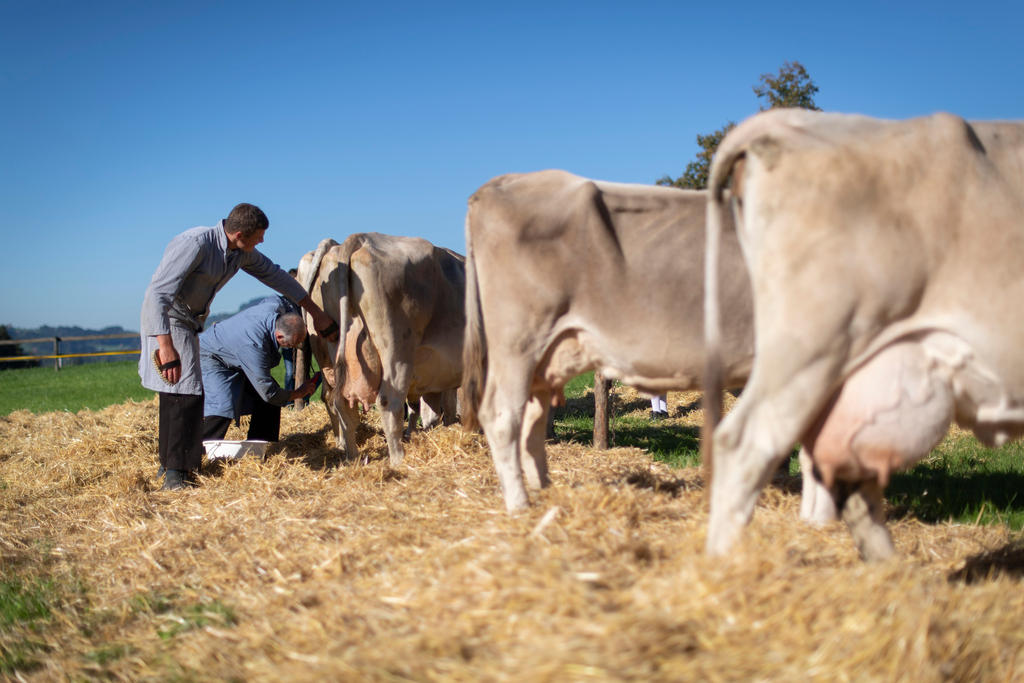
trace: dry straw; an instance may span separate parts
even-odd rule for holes
[[[701,555],[707,517],[699,468],[671,470],[637,449],[595,450],[567,443],[550,446],[553,486],[535,497],[528,513],[506,515],[484,439],[452,427],[414,434],[402,467],[390,469],[379,423],[371,414],[358,439],[370,463],[344,461],[333,444],[322,404],[282,416],[282,442],[265,459],[210,465],[194,491],[156,491],[156,401],[118,405],[101,411],[36,415],[20,411],[0,420],[0,570],[9,586],[51,581],[52,617],[0,625],[0,646],[8,663],[18,651],[37,664],[0,674],[27,680],[353,680],[491,681],[642,680],[1010,680],[1024,678],[1024,593],[1020,584],[1021,554],[1006,528],[901,521],[891,524],[900,558],[880,566],[862,565],[841,525],[814,530],[799,523],[794,480],[767,489],[737,554],[724,562]],[[234,426],[226,438],[244,438]]]

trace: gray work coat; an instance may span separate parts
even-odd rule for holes
[[[228,248],[227,237],[221,220],[217,226],[192,228],[180,234],[169,243],[146,291],[141,313],[141,354],[139,364],[139,374],[144,387],[157,392],[200,395],[204,392],[200,366],[198,336],[209,313],[210,304],[214,296],[240,268],[297,303],[307,294],[296,280],[258,251],[247,252]],[[170,334],[175,347],[181,357],[182,369],[181,379],[173,385],[167,383],[154,366],[153,355],[158,346],[155,335]]]

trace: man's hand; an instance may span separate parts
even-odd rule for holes
[[[338,323],[332,319],[307,295],[297,303],[312,317],[315,329],[318,334],[331,342],[338,342]]]
[[[313,376],[292,392],[290,400],[295,400],[301,398],[306,398],[312,395],[320,385],[321,373],[317,372]]]
[[[158,370],[164,378],[170,384],[175,384],[181,379],[181,368],[180,357],[172,342],[169,334],[167,335],[158,335],[157,338],[159,346],[158,353],[158,357],[159,365]]]
[[[339,330],[337,323],[333,320],[324,312],[318,308],[319,315],[313,313],[314,322],[314,326],[318,334],[331,342],[338,342]]]

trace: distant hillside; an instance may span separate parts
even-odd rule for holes
[[[239,307],[236,311],[232,312],[211,313],[208,317],[205,326],[207,328],[214,323],[225,319],[252,306],[272,294],[262,296],[257,297],[243,303]]]
[[[118,326],[111,326],[100,329],[90,329],[77,326],[43,326],[36,328],[22,328],[7,326],[7,332],[12,340],[44,338],[48,341],[18,344],[19,355],[48,355],[53,353],[54,346],[52,340],[55,336],[61,338],[60,347],[60,354],[91,353],[122,350],[129,351],[138,349],[139,341],[137,336],[123,338],[75,341],[63,341],[69,337],[121,334],[138,335],[134,331]],[[71,365],[85,363],[131,359],[130,355],[112,355],[108,356],[62,359],[62,365]],[[53,365],[51,358],[38,361],[26,361],[30,364]],[[11,366],[5,363],[0,369]]]
[[[22,328],[6,326],[11,339],[27,339],[45,337],[66,337],[129,333],[138,333],[118,326],[111,326],[101,329],[89,329],[76,326],[43,326],[36,328]]]

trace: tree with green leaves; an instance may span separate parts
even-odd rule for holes
[[[780,107],[796,107],[814,110],[821,110],[815,103],[813,97],[819,90],[810,77],[803,65],[798,62],[785,61],[777,74],[761,74],[758,85],[753,86],[754,94],[763,101],[767,100],[768,106],[761,104],[760,111]],[[694,189],[704,189],[707,185],[711,160],[721,141],[736,124],[730,121],[723,127],[707,135],[697,135],[697,142],[700,149],[695,160],[689,163],[681,176],[674,179],[666,175],[656,181],[657,185]]]

